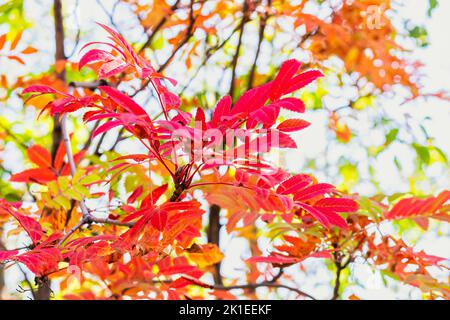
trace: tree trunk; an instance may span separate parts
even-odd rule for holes
[[[220,243],[220,227],[221,229],[220,220],[220,212],[221,208],[218,205],[212,204],[209,209],[209,224],[207,232],[208,243],[216,244],[218,247]],[[223,285],[222,278],[220,271],[221,266],[221,262],[214,265],[214,270],[213,274],[215,283],[217,285]]]
[[[61,61],[66,59],[64,45],[64,38],[65,40],[64,29],[62,11],[62,7],[61,0],[54,0],[54,14],[55,36],[55,62]],[[54,126],[52,136],[52,145],[51,150],[52,158],[54,159],[57,150],[61,142],[62,133],[58,115],[55,115],[53,119]],[[65,71],[64,69],[60,72],[57,71],[57,76],[61,81],[65,81]]]
[[[65,53],[64,42],[65,37],[64,32],[64,28],[62,10],[62,5],[61,0],[54,0],[53,5],[54,15],[55,37],[55,63],[66,59]],[[56,153],[59,146],[62,140],[62,133],[61,124],[59,120],[59,115],[56,114],[53,118],[53,123],[52,142],[51,151],[52,159],[55,159]],[[51,295],[51,291],[50,286],[51,284],[49,280],[48,283],[40,284],[35,294],[36,300],[49,300]],[[57,69],[57,78],[62,81],[66,80],[65,70],[63,69],[59,73]]]

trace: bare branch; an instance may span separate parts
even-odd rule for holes
[[[242,285],[226,286],[221,286],[217,285],[211,286],[211,289],[218,290],[227,291],[237,289],[255,289],[259,287],[281,288],[283,288],[297,293],[298,294],[311,299],[316,300],[314,297],[307,293],[299,289],[282,284],[275,283],[269,282],[261,282],[263,283],[258,283]]]

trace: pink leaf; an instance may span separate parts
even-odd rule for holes
[[[17,250],[12,250],[8,251],[0,251],[0,263],[7,260],[11,257],[15,256],[20,252]]]
[[[303,101],[299,99],[290,97],[289,98],[285,98],[277,101],[273,103],[278,105],[282,108],[295,112],[300,113],[304,113],[305,111],[305,106]]]
[[[339,212],[353,212],[357,211],[359,206],[358,205],[354,200],[345,198],[323,198],[314,204],[315,207],[319,207],[328,208],[334,211]]]
[[[30,217],[22,215],[17,212],[13,210],[9,210],[9,213],[17,219],[20,224],[25,230],[32,240],[35,245],[42,237],[44,233],[41,226],[37,221]]]
[[[297,72],[301,65],[300,61],[293,59],[291,59],[284,62],[281,67],[276,77],[273,81],[271,88],[270,97],[271,100],[274,101],[280,98],[284,93],[286,85]]]
[[[297,201],[303,201],[316,197],[316,196],[331,192],[335,190],[335,188],[333,185],[325,183],[319,183],[306,188],[301,191],[294,194],[294,200]]]
[[[122,125],[122,121],[118,120],[111,120],[113,121],[109,121],[96,128],[92,135],[93,138],[100,134],[110,130],[115,127]]]
[[[304,87],[312,82],[318,78],[324,76],[322,72],[318,70],[311,70],[300,74],[297,76],[291,79],[286,85],[286,87],[284,91],[283,90],[283,95],[291,93],[299,89]]]
[[[307,175],[303,174],[298,174],[282,182],[278,187],[276,191],[276,192],[284,195],[289,194],[291,194],[297,191],[301,190],[310,184],[312,181],[311,177]]]
[[[145,110],[140,106],[132,99],[128,96],[122,93],[116,89],[111,87],[105,86],[100,86],[99,89],[110,98],[119,105],[126,109],[129,112],[136,115],[142,115],[146,116],[147,119],[150,120]]]

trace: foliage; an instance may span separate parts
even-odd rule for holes
[[[384,12],[391,8],[391,1],[356,1],[333,7],[332,1],[186,1],[153,1],[150,5],[131,0],[117,2],[132,9],[148,36],[144,44],[129,44],[116,29],[103,23],[97,25],[109,35],[109,41],[90,42],[81,47],[81,57],[74,59],[55,57],[55,63],[47,72],[20,76],[12,82],[3,75],[0,86],[6,90],[3,101],[20,98],[26,108],[35,110],[38,123],[54,122],[53,128],[41,137],[14,128],[17,123],[0,120],[2,138],[21,149],[30,168],[10,171],[2,167],[2,176],[8,176],[7,188],[1,184],[0,223],[7,231],[8,242],[26,243],[0,251],[0,262],[8,266],[23,265],[35,276],[35,284],[28,283],[33,295],[51,284],[59,299],[160,299],[259,298],[265,295],[254,289],[265,286],[269,297],[293,293],[295,298],[315,298],[296,283],[296,273],[303,270],[306,261],[325,261],[334,275],[332,299],[340,298],[344,289],[342,272],[360,259],[386,276],[420,289],[425,298],[450,298],[450,287],[430,270],[449,270],[444,259],[418,250],[401,236],[405,225],[412,222],[406,229],[428,231],[433,223],[448,222],[450,192],[446,189],[434,196],[411,191],[402,194],[365,196],[352,191],[360,176],[356,166],[345,158],[338,169],[345,181],[340,186],[311,172],[291,172],[273,158],[288,150],[298,150],[295,136],[311,124],[300,116],[311,109],[324,109],[328,116],[328,126],[337,142],[346,145],[359,138],[341,109],[350,108],[355,118],[365,113],[377,98],[401,86],[407,90],[410,100],[426,96],[417,79],[419,64],[402,57],[407,50],[400,46],[393,23]],[[245,267],[244,277],[226,277],[219,268],[227,255],[217,236],[222,220],[227,233],[246,239],[249,245],[249,256],[240,259]],[[39,50],[22,43],[20,31],[0,35],[0,56],[22,65]],[[417,154],[416,170],[421,173],[437,159],[446,164],[446,155],[432,144],[422,144],[411,137],[410,146]],[[368,156],[375,157],[398,140],[402,132],[394,120],[381,117],[372,125],[386,130],[384,145],[367,148]],[[330,83],[337,79],[340,86],[347,85],[357,90],[346,106],[332,109],[322,105],[332,90]],[[231,72],[230,86],[225,90],[211,77],[205,85],[195,85],[196,79],[210,68]],[[250,49],[243,39],[246,28],[256,28],[259,37],[256,48]],[[374,27],[365,18],[374,4],[384,8],[377,20],[383,27]],[[416,39],[419,46],[426,43],[426,32],[416,25],[409,32],[408,38]],[[332,10],[324,20],[307,11],[308,4]],[[273,48],[269,63],[258,63],[265,43]],[[237,68],[247,52],[254,52],[254,59],[247,70]],[[110,148],[101,148],[105,137],[117,131],[117,137]],[[387,234],[380,230],[386,224],[397,227],[399,232]],[[220,211],[219,226],[212,223],[214,206]],[[179,67],[176,80],[166,75],[170,69]],[[303,64],[297,57],[305,50],[310,55]],[[429,14],[437,7],[437,1],[430,1]],[[278,47],[277,36],[290,40]],[[163,61],[157,56],[168,52],[169,56]],[[446,98],[443,93],[432,93],[433,97]],[[115,148],[124,142],[128,150]],[[15,8],[2,9],[2,16]],[[263,246],[258,242],[267,240],[270,244]]]

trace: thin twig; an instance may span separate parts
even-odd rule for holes
[[[67,114],[64,114],[61,119],[61,127],[64,145],[65,145],[66,153],[70,169],[72,176],[75,176],[76,172],[76,167],[75,162],[73,156],[70,140],[69,135],[67,129]],[[84,199],[83,197],[80,202],[80,206],[83,216],[86,217],[90,216],[90,214],[88,209],[85,204]]]
[[[307,293],[297,288],[291,287],[287,285],[269,282],[264,282],[260,283],[254,283],[242,285],[225,286],[217,285],[210,286],[211,289],[216,290],[224,291],[228,291],[236,289],[255,289],[259,287],[280,288],[282,288],[295,292],[300,295],[304,296],[313,300],[317,300],[314,297]]]
[[[245,25],[248,19],[248,7],[247,0],[245,0],[243,5],[242,14],[243,14],[242,21],[240,28],[239,39],[238,37],[238,42],[235,53],[232,60],[232,70],[231,81],[230,85],[229,94],[233,100],[235,85],[235,81],[237,65],[239,57],[240,49],[241,48]]]

